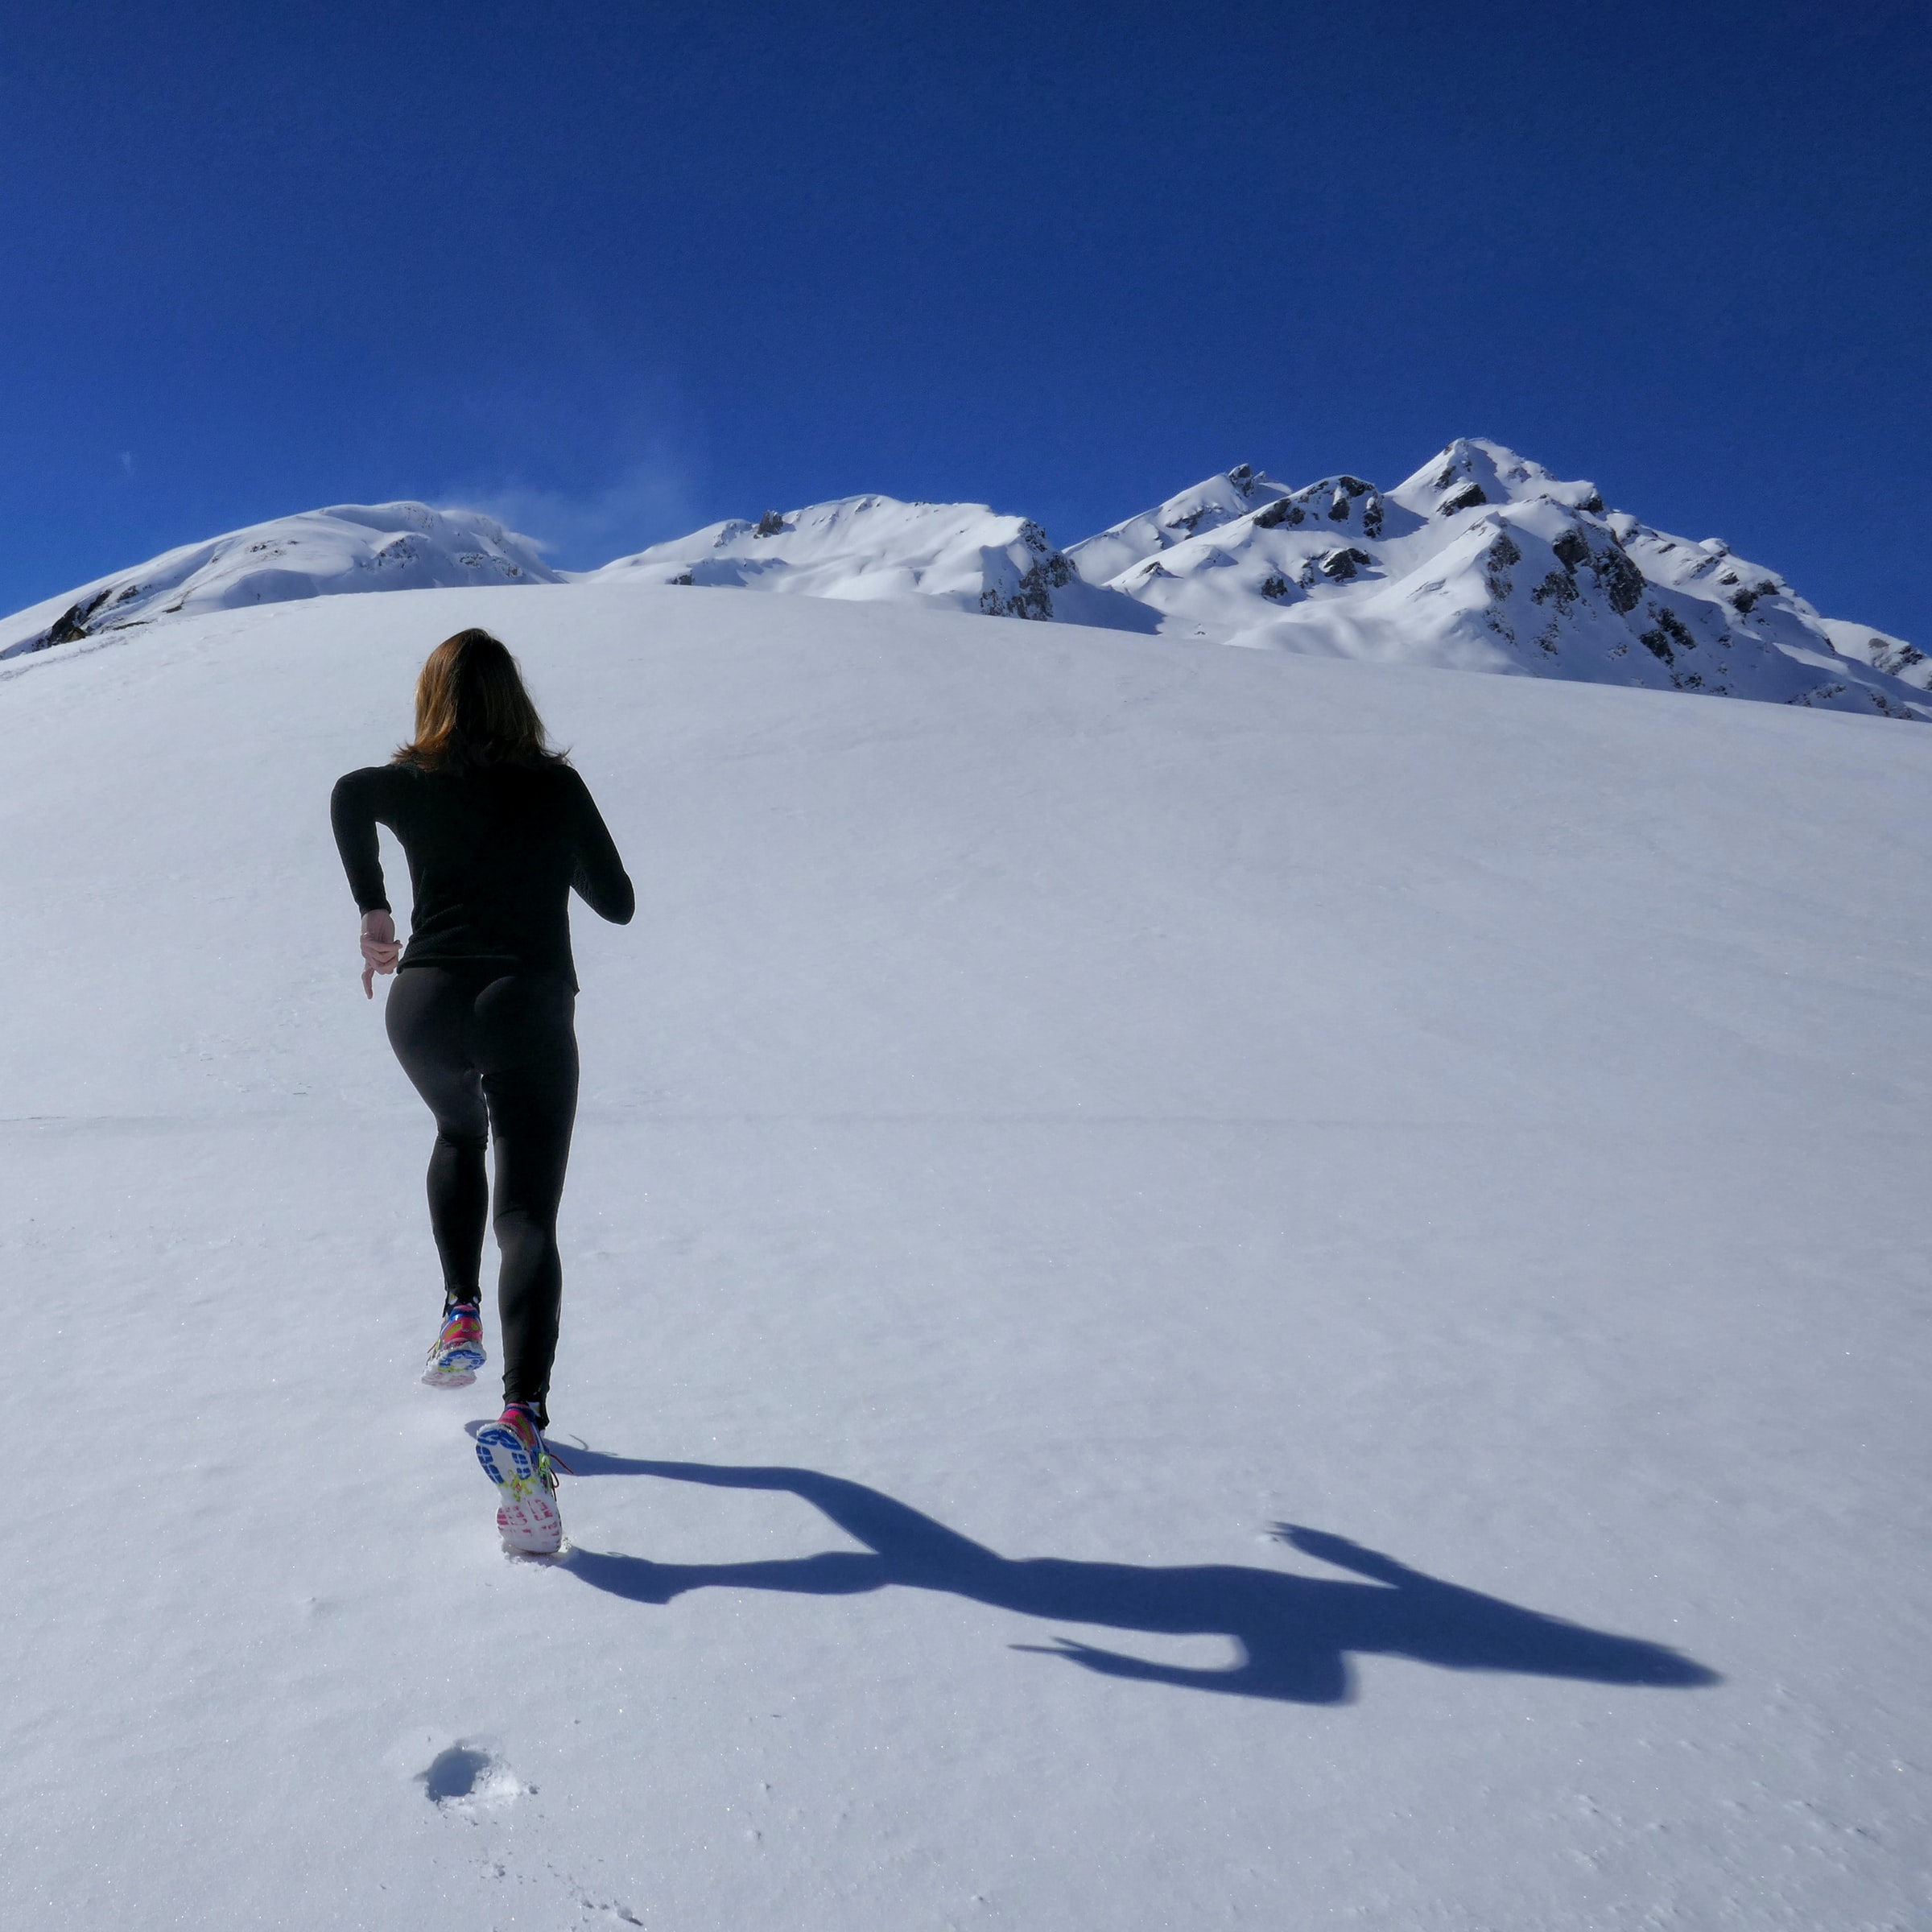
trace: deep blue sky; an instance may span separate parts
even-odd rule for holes
[[[0,158],[0,611],[221,529],[335,501],[482,502],[582,566],[715,518],[869,489],[1030,512],[1065,543],[1241,460],[1299,482],[1341,468],[1393,483],[1456,433],[1495,436],[1668,529],[1724,536],[1833,613],[1932,638],[1932,9],[1923,0],[1484,4],[923,5],[661,7],[594,0],[99,6],[6,9]]]

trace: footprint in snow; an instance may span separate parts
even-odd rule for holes
[[[497,1754],[479,1744],[459,1742],[443,1749],[418,1776],[429,1800],[444,1812],[473,1818],[484,1810],[498,1809],[529,1790]]]

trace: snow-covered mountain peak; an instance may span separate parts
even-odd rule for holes
[[[787,512],[768,511],[756,522],[732,518],[618,559],[588,576],[595,580],[702,587],[752,588],[854,601],[918,598],[987,614],[1148,629],[1153,625],[1129,601],[1091,590],[1035,521],[976,504],[906,502],[877,493],[836,499]]]
[[[266,522],[170,551],[24,610],[0,623],[0,657],[24,654],[171,617],[346,592],[560,582],[561,576],[543,561],[536,544],[481,513],[401,502],[374,506],[340,505]]]
[[[1161,630],[1247,646],[1399,663],[1620,683],[1913,716],[1926,715],[1920,692],[1885,671],[1878,651],[1840,656],[1814,611],[1774,574],[1738,559],[1719,539],[1692,543],[1606,509],[1593,483],[1563,479],[1499,443],[1465,437],[1385,493],[1358,476],[1332,475],[1178,539],[1152,512],[1068,550],[1083,569],[1129,557],[1101,586],[1155,611]]]
[[[1600,514],[1604,506],[1594,483],[1560,480],[1539,464],[1500,444],[1484,438],[1457,438],[1389,493],[1389,499],[1422,517],[1448,516],[1484,505],[1514,504],[1545,498],[1582,510]]]
[[[1166,499],[1164,502],[1068,547],[1066,555],[1088,584],[1104,584],[1136,562],[1156,555],[1159,551],[1225,526],[1287,494],[1288,488],[1244,463],[1224,473],[1212,477]]]

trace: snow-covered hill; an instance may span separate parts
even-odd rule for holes
[[[1932,717],[1932,664],[1903,641],[1823,618],[1774,572],[1736,557],[1719,539],[1692,543],[1606,508],[1593,484],[1563,481],[1496,443],[1463,438],[1389,491],[1346,473],[1293,489],[1244,464],[1062,551],[1034,521],[977,504],[910,502],[869,494],[718,523],[581,575],[620,586],[745,588],[850,601],[884,601],[1189,638],[1307,654],[1628,685],[1913,718]],[[0,623],[0,656],[29,653],[199,611],[336,592],[562,581],[531,543],[477,515],[407,504],[326,510],[265,524],[114,574]]]
[[[742,588],[860,601],[911,600],[980,613],[1152,630],[1155,622],[1129,599],[1087,584],[1036,522],[976,504],[908,503],[877,494],[840,499],[786,513],[769,512],[756,522],[729,520],[617,560],[592,576],[628,584]]]
[[[192,616],[0,666],[0,1091],[10,1410],[0,1827],[8,1931],[371,1932],[642,1924],[685,1932],[1360,1927],[1383,1932],[1919,1928],[1930,1916],[1931,1345],[1919,1175],[1932,1162],[1932,735],[1880,721],[1530,679],[1457,676],[880,605],[605,583],[272,605]],[[564,1212],[567,1288],[555,1402],[572,1554],[554,1567],[505,1563],[464,1428],[490,1401],[415,1385],[440,1299],[420,1191],[431,1129],[356,981],[355,918],[327,829],[330,782],[398,741],[424,650],[475,621],[505,634],[602,804],[640,888],[633,927],[578,921],[584,1093]]]
[[[180,617],[342,592],[558,582],[562,580],[543,560],[536,546],[481,514],[402,502],[377,506],[340,506],[275,519],[174,550],[0,620],[0,658],[23,654]]]

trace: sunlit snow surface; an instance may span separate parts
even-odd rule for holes
[[[5,1232],[14,1395],[0,1802],[9,1927],[885,1927],[1916,1928],[1930,1918],[1926,1231],[1932,735],[1885,721],[1522,679],[1471,678],[851,602],[586,585],[263,605],[30,656],[4,667]],[[565,1211],[567,1307],[555,1402],[572,1555],[556,1567],[506,1563],[465,1432],[490,1395],[415,1385],[440,1302],[420,1192],[429,1129],[356,985],[352,906],[327,832],[328,784],[397,741],[424,650],[473,621],[504,634],[604,806],[640,888],[634,927],[578,921],[585,1092]]]

